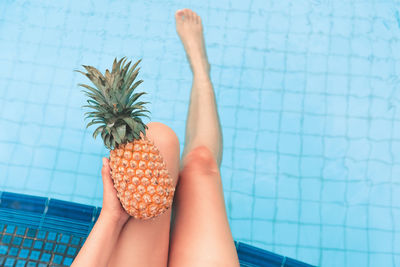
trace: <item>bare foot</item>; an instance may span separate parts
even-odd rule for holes
[[[202,26],[201,19],[195,12],[189,9],[182,9],[176,11],[175,15],[177,32],[184,46],[191,68],[194,74],[206,72],[208,75],[210,68],[206,53]]]

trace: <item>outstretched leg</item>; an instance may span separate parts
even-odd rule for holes
[[[152,266],[166,266],[168,259],[169,239],[171,212],[171,208],[168,211],[154,219],[146,220],[141,220],[130,218],[121,231],[117,244],[109,262],[109,266],[113,267]],[[146,136],[154,142],[163,157],[170,175],[176,186],[179,169],[179,142],[177,137],[171,128],[161,123],[153,122],[146,125],[150,128],[146,131]]]
[[[177,30],[185,49],[194,75],[187,121],[185,145],[181,162],[178,185],[175,197],[175,219],[171,237],[169,257],[169,266],[239,266],[237,254],[227,218],[219,168],[222,156],[222,137],[214,93],[209,75],[209,66],[206,55],[200,17],[189,9],[176,11],[176,22]]]
[[[187,8],[176,12],[176,26],[178,34],[182,41],[193,75],[193,79],[192,88],[190,96],[190,103],[188,112],[186,125],[185,144],[182,159],[189,151],[198,146],[203,145],[209,148],[215,157],[219,166],[222,159],[222,139],[221,128],[218,115],[214,91],[212,85],[209,74],[210,70],[210,66],[208,62],[204,42],[202,26],[200,17],[195,13]]]

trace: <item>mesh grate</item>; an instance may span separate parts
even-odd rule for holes
[[[66,234],[46,231],[20,226],[1,224],[0,227],[1,232],[0,233],[0,265],[5,267],[24,266],[70,266],[74,258],[78,253],[80,248],[84,242],[84,238]]]

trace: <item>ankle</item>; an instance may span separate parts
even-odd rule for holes
[[[202,84],[206,82],[207,83],[211,83],[210,76],[209,72],[208,72],[205,70],[199,70],[197,71],[193,71],[193,82],[202,83]]]
[[[199,62],[198,64],[197,62],[195,66],[192,65],[191,67],[194,77],[205,78],[209,79],[210,77],[210,66],[207,62],[201,63]]]

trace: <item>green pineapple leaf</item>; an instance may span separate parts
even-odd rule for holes
[[[103,75],[99,70],[92,66],[82,65],[87,72],[86,73],[79,70],[74,70],[84,75],[93,83],[94,87],[84,84],[77,84],[84,88],[83,92],[87,98],[87,105],[83,105],[84,108],[88,108],[90,110],[84,114],[85,118],[91,120],[87,123],[87,127],[97,124],[98,126],[93,133],[94,139],[100,133],[105,146],[110,149],[114,149],[121,144],[133,141],[135,139],[140,139],[140,132],[145,135],[147,127],[143,122],[141,117],[151,118],[144,113],[150,113],[144,106],[150,102],[141,101],[137,101],[145,92],[136,92],[137,87],[144,81],[142,80],[135,81],[139,73],[140,68],[138,66],[142,59],[131,65],[132,61],[127,62],[126,56],[118,60],[115,58],[112,66],[111,73],[107,68]]]

